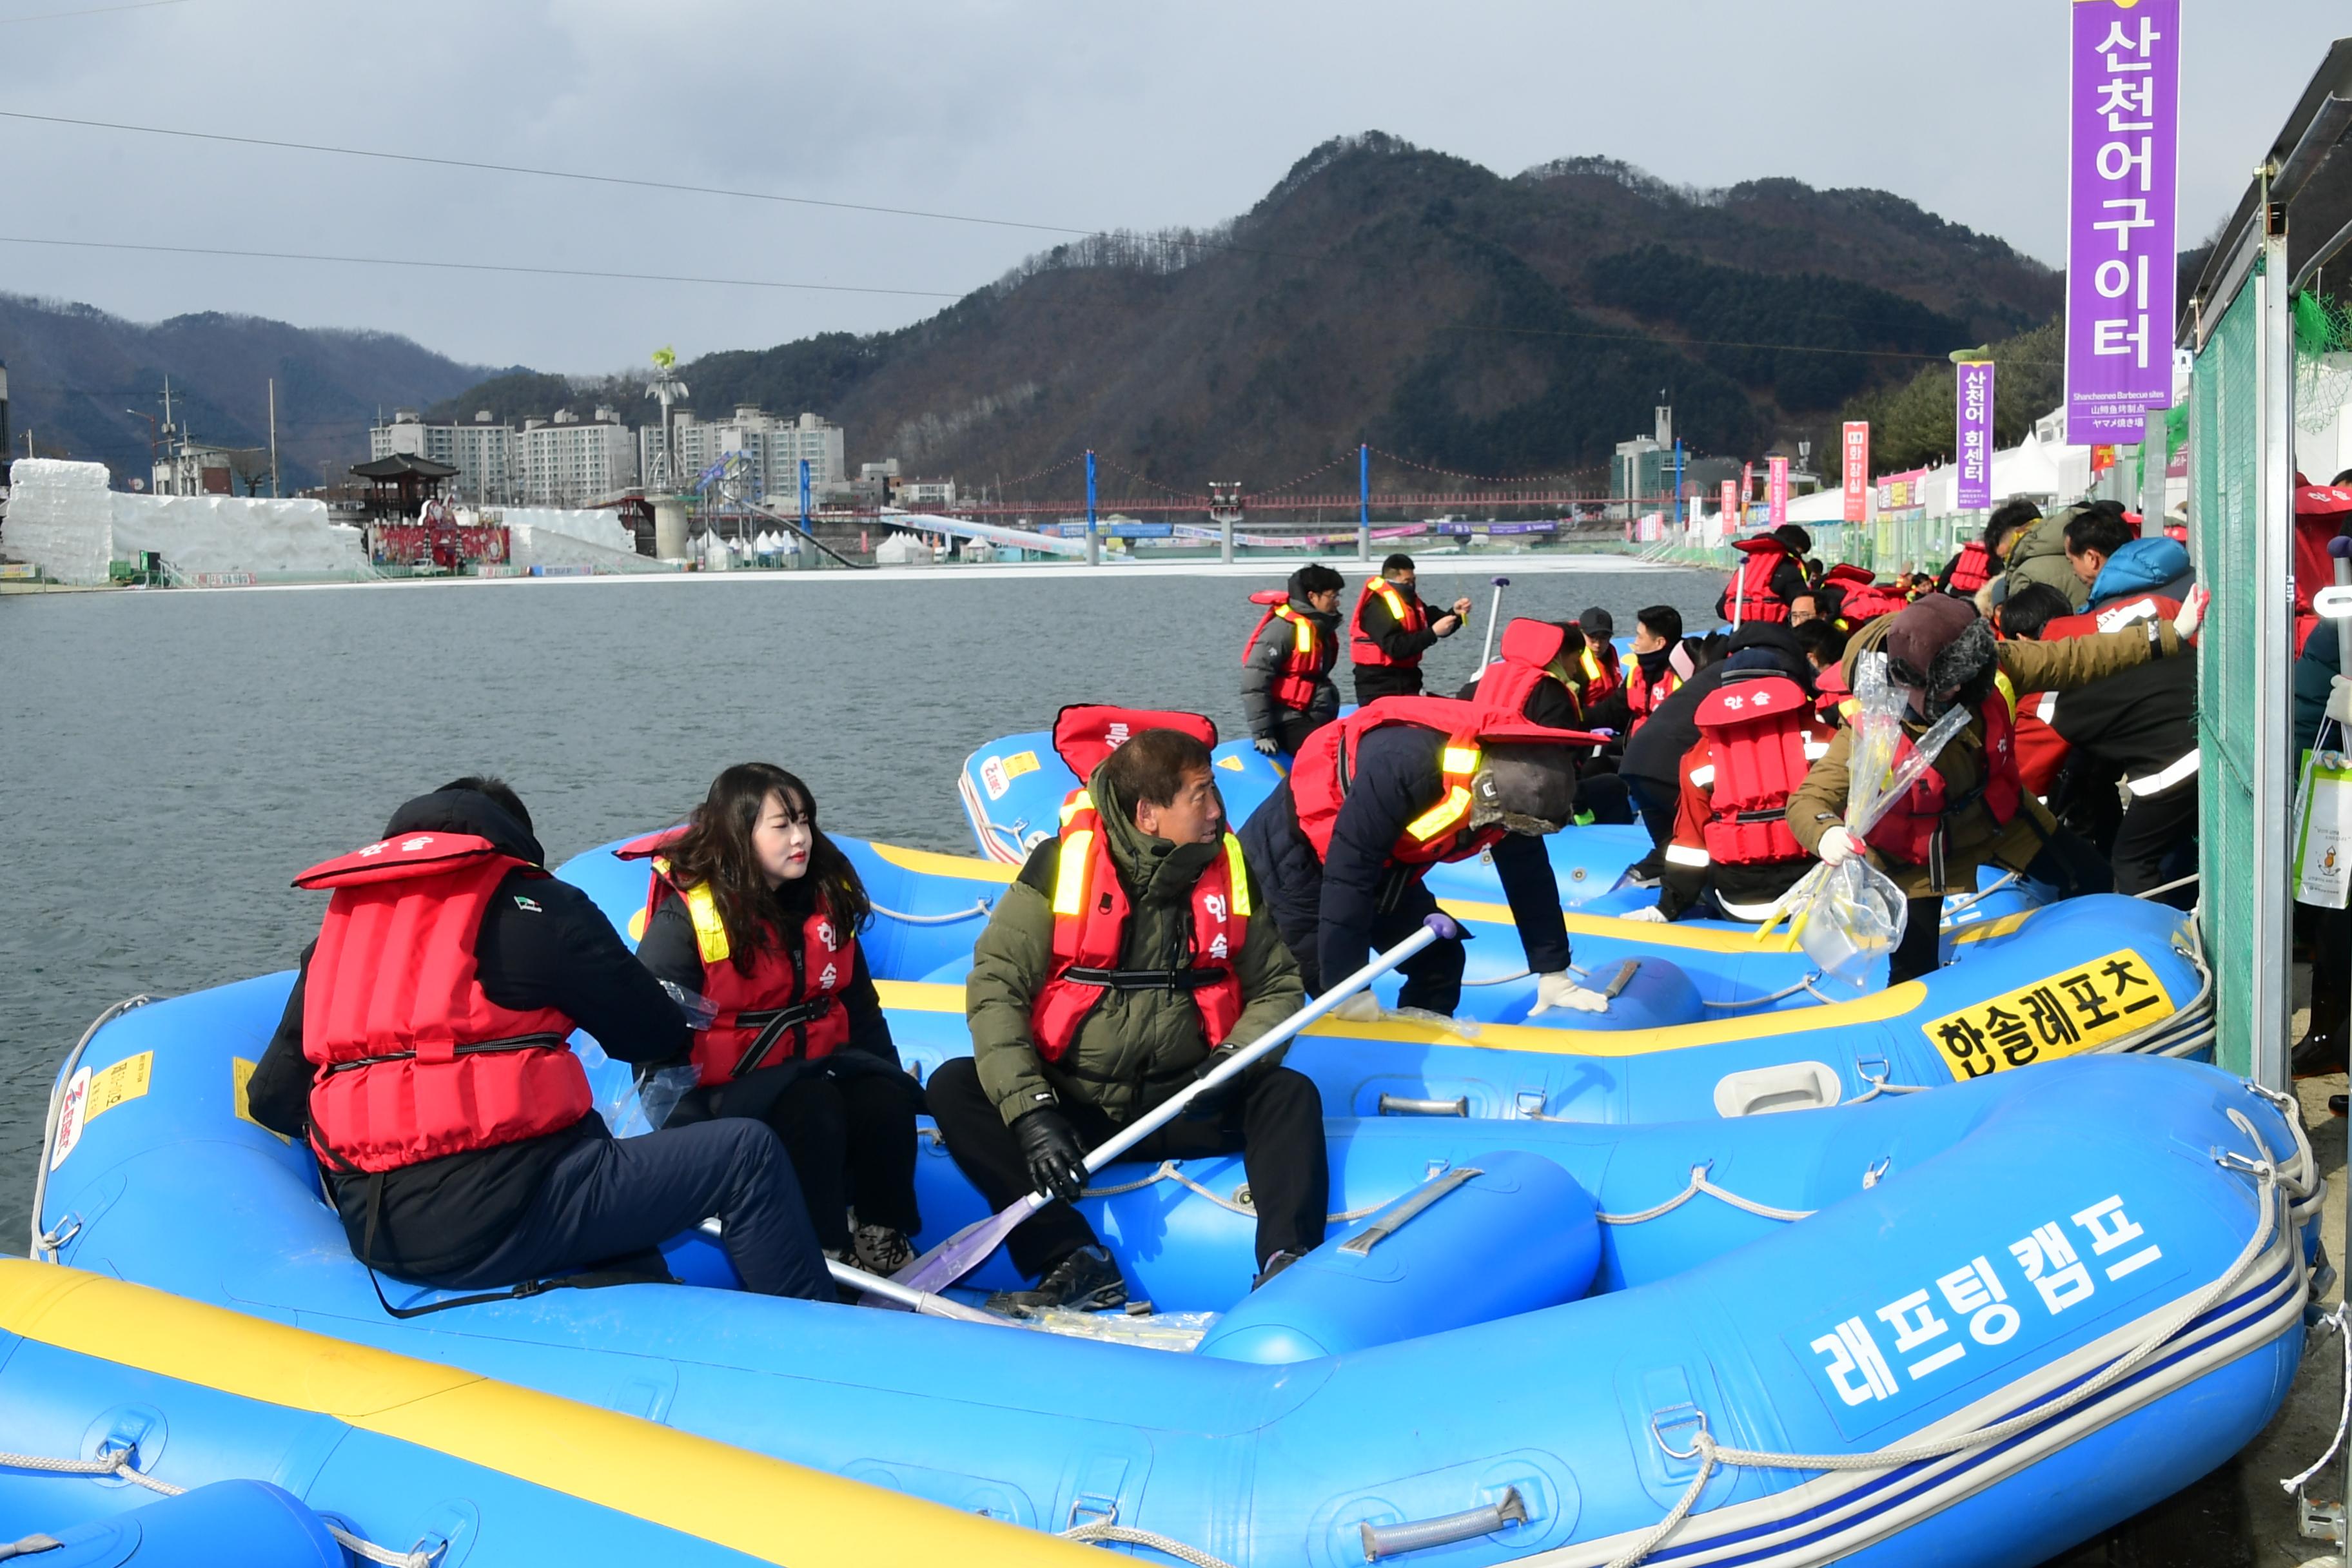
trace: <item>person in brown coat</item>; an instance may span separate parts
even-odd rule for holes
[[[2012,705],[2018,691],[2069,691],[2150,660],[2187,653],[2204,602],[2197,594],[2172,624],[2138,623],[2117,631],[2054,642],[1998,641],[1970,605],[1949,595],[1930,595],[1893,616],[1873,622],[1856,635],[1840,668],[1851,686],[1864,658],[1885,657],[1891,682],[1909,694],[1905,732],[1914,740],[1955,705],[1971,709],[1975,715],[1948,744],[1925,776],[1859,841],[1843,824],[1850,789],[1851,729],[1840,729],[1790,800],[1787,822],[1801,846],[1832,866],[1861,853],[1887,874],[1911,902],[1905,937],[1891,958],[1890,984],[1937,968],[1940,899],[1947,891],[1973,891],[1979,865],[1990,861],[2058,883],[2063,894],[2107,890],[2112,876],[2080,840],[2069,837],[2020,780],[2012,739]]]

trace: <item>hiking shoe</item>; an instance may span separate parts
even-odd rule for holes
[[[1301,1258],[1304,1255],[1287,1250],[1278,1250],[1266,1260],[1264,1267],[1253,1279],[1251,1289],[1255,1292]]]
[[[1015,1317],[1034,1317],[1055,1308],[1088,1311],[1123,1307],[1128,1300],[1127,1282],[1107,1249],[1098,1245],[1080,1247],[1054,1266],[1033,1289],[996,1293],[985,1302],[986,1310]]]
[[[860,1224],[854,1233],[854,1249],[856,1265],[870,1273],[887,1278],[892,1276],[914,1259],[916,1253],[908,1237],[897,1229],[886,1226]]]

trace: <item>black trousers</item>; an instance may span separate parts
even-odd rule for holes
[[[2051,835],[2023,870],[2028,878],[2053,886],[2061,899],[2116,890],[2116,874],[2089,841],[2061,826]],[[1933,895],[1909,900],[1905,936],[1890,958],[1890,985],[1934,972],[1940,966],[1940,923],[1944,899]]]
[[[551,1167],[530,1205],[499,1247],[463,1274],[426,1281],[447,1289],[494,1289],[642,1255],[717,1215],[722,1223],[724,1246],[747,1288],[755,1292],[831,1301],[836,1298],[784,1148],[766,1124],[744,1119],[724,1119],[625,1139],[583,1138]]]
[[[2199,820],[2199,788],[2192,779],[2153,795],[2133,797],[2126,807],[2114,842],[2113,861],[2115,887],[2117,892],[2137,895],[2196,869],[2194,864],[2179,866],[2182,852],[2195,847]],[[2159,901],[2186,910],[2194,903],[2197,889],[2193,884],[2163,895]]]
[[[759,1072],[713,1091],[698,1091],[684,1099],[669,1127],[710,1118],[756,1120],[774,1130],[788,1154],[814,1232],[824,1248],[841,1252],[853,1244],[847,1212],[854,1206],[860,1223],[889,1226],[910,1237],[922,1227],[915,1196],[916,1119],[919,1092],[914,1081],[897,1070],[825,1071],[810,1064],[771,1069],[784,1080],[779,1085]]]
[[[1277,707],[1274,723],[1275,738],[1283,754],[1294,756],[1302,749],[1309,737],[1328,721],[1318,721],[1308,711]]]
[[[1464,942],[1440,939],[1405,961],[1395,971],[1403,979],[1396,1005],[1452,1015],[1459,1003],[1466,954]],[[1321,995],[1328,982],[1344,981],[1347,975],[1325,976],[1320,969],[1318,897],[1276,908],[1276,928],[1298,966],[1308,995]],[[1392,908],[1377,916],[1371,931],[1371,951],[1381,952],[1411,937],[1438,908],[1435,897],[1418,879],[1401,886]]]
[[[1328,1205],[1329,1176],[1319,1093],[1312,1080],[1286,1067],[1252,1073],[1214,1118],[1180,1117],[1128,1152],[1126,1160],[1148,1163],[1241,1152],[1257,1219],[1255,1255],[1260,1268],[1276,1251],[1304,1253],[1322,1241]],[[995,1212],[1034,1191],[1017,1138],[984,1089],[971,1058],[944,1061],[927,1084],[927,1102],[950,1155]],[[1055,1199],[1012,1231],[1008,1244],[1014,1265],[1027,1277],[1042,1276],[1072,1252],[1099,1241],[1086,1219],[1068,1205]],[[1060,1106],[1089,1150],[1119,1130],[1097,1107],[1072,1097]]]

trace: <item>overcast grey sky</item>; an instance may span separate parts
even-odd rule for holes
[[[2063,261],[2063,0],[1919,5],[1848,0],[1270,4],[1265,0],[1149,5],[974,0],[862,0],[833,6],[725,0],[196,0],[15,23],[15,18],[125,0],[0,0],[0,109],[742,188],[1087,228],[1211,223],[1243,210],[1324,137],[1377,128],[1509,174],[1564,154],[1614,155],[1674,182],[1713,186],[1766,175],[1887,189],[2052,262]],[[961,294],[1056,237],[1038,232],[415,166],[0,119],[6,236],[708,275]],[[142,321],[209,309],[398,331],[459,359],[584,373],[636,365],[666,342],[682,355],[910,322],[946,301],[898,296],[539,278],[55,248],[0,243],[0,289],[81,300]],[[2188,0],[2181,239],[2192,244],[2225,215],[2332,37],[2352,28],[2344,0]]]

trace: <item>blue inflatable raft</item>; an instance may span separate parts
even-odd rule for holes
[[[2318,1178],[2296,1121],[2243,1082],[2192,1062],[2089,1057],[1809,1115],[1625,1127],[1450,1121],[1331,1121],[1333,1233],[1321,1248],[1252,1297],[1249,1207],[1236,1159],[1106,1169],[1084,1207],[1160,1317],[1136,1325],[1170,1348],[1100,1342],[1129,1321],[1081,1318],[1058,1333],[766,1298],[699,1284],[552,1291],[404,1322],[387,1318],[320,1193],[312,1158],[241,1116],[241,1085],[278,1017],[290,978],[281,974],[120,1012],[95,1028],[61,1075],[35,1220],[39,1255],[264,1319],[494,1378],[697,1436],[1041,1531],[1136,1530],[1239,1566],[1400,1562],[1453,1568],[1537,1559],[1553,1568],[1654,1562],[1997,1565],[2040,1560],[2152,1503],[2227,1458],[2266,1423],[2296,1369]],[[647,1494],[584,1418],[479,1436],[588,1500]],[[931,1243],[981,1209],[949,1159],[928,1144],[918,1182]],[[200,1470],[215,1444],[285,1445],[296,1413],[267,1405],[247,1435],[229,1415],[166,1455]],[[888,1516],[845,1506],[836,1517],[869,1554],[934,1560]],[[341,1506],[366,1512],[369,1458],[319,1439],[301,1447],[349,1480]],[[665,1472],[681,1500],[758,1495],[766,1520],[802,1512],[749,1487]],[[724,1260],[698,1236],[670,1249],[683,1277],[723,1284]],[[179,1364],[204,1363],[211,1337],[191,1332]],[[597,1558],[626,1551],[619,1521]],[[437,1294],[390,1283],[396,1303]],[[97,1325],[76,1348],[105,1354]]]
[[[1473,931],[1464,1014],[1485,1022],[1452,1027],[1412,1021],[1315,1024],[1289,1049],[1288,1062],[1316,1079],[1331,1112],[1617,1121],[1670,1121],[1824,1106],[1995,1073],[2086,1052],[2200,1056],[2210,1051],[2212,998],[2187,921],[2174,910],[2106,895],[2018,914],[1953,933],[1953,962],[1929,978],[1843,1000],[1812,984],[1804,954],[1760,945],[1752,933],[1696,924],[1651,925],[1570,912],[1567,921],[1588,983],[1613,992],[1611,1013],[1527,1016],[1533,990],[1507,908],[1452,900],[1445,907]],[[969,1053],[961,985],[977,931],[1015,871],[1009,866],[841,837],[874,900],[877,919],[862,939],[903,1057],[925,1078],[941,1059]],[[558,873],[586,890],[633,941],[646,895],[643,862],[618,860],[610,845],[569,860]],[[1392,1002],[1394,979],[1375,988]]]
[[[0,1259],[0,1428],[11,1451],[0,1458],[0,1550],[36,1531],[58,1543],[17,1553],[48,1568],[338,1568],[361,1558],[402,1568],[530,1568],[560,1562],[722,1565],[761,1560],[803,1568],[872,1568],[877,1535],[888,1535],[907,1561],[1000,1563],[1087,1561],[1057,1543],[662,1426],[609,1399],[586,1406],[440,1364],[361,1346],[92,1272]]]

